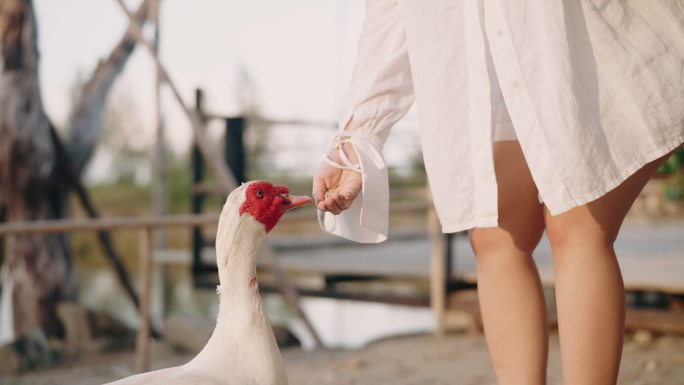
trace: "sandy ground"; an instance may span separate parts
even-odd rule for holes
[[[383,385],[456,384],[461,385],[496,384],[488,358],[484,338],[480,335],[454,335],[439,339],[429,335],[417,335],[383,340],[356,351],[342,351],[304,352],[295,348],[287,349],[283,352],[289,375],[290,385]],[[634,385],[669,385],[684,384],[684,337],[661,336],[653,338],[647,334],[629,336],[626,340],[619,383]],[[132,374],[133,352],[119,352],[102,355],[91,355],[61,366],[15,377],[0,377],[0,385],[82,385],[99,384]],[[190,359],[193,355],[176,353],[161,344],[154,347],[153,369],[180,364]],[[551,340],[549,363],[549,385],[561,384],[560,357],[557,335],[553,334]]]

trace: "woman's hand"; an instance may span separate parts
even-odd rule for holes
[[[327,163],[323,162],[315,174],[313,181],[313,194],[317,209],[324,211],[328,211],[336,215],[349,208],[356,197],[362,189],[362,177],[361,173],[347,169],[339,169],[332,166]],[[345,153],[352,163],[359,163],[355,152],[349,142],[342,145]],[[338,150],[334,150],[329,156],[330,159],[338,163],[342,163]]]

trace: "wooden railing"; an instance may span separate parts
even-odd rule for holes
[[[82,219],[45,220],[21,222],[11,222],[0,224],[0,236],[5,236],[25,234],[65,233],[69,232],[143,228],[174,227],[196,226],[216,224],[219,218],[219,214],[206,214],[202,215],[183,215],[158,217],[124,218]]]
[[[218,213],[197,215],[183,215],[156,217],[84,219],[73,219],[21,222],[11,222],[0,224],[0,237],[10,238],[19,235],[55,233],[67,233],[83,231],[118,230],[128,230],[137,229],[139,233],[139,251],[137,256],[140,266],[139,286],[140,296],[139,309],[141,322],[136,339],[136,352],[135,367],[138,372],[148,371],[150,358],[150,312],[149,314],[154,258],[154,245],[155,229],[172,227],[190,227],[216,225],[219,217]],[[431,270],[430,279],[431,291],[430,295],[432,307],[437,317],[437,334],[443,334],[445,329],[444,320],[446,285],[447,276],[444,239],[441,234],[431,203],[422,201],[392,203],[392,215],[428,211],[429,230],[432,250],[430,258]],[[315,217],[310,210],[298,210],[283,217],[282,222],[314,221]]]
[[[153,250],[155,230],[159,228],[176,227],[190,227],[208,225],[215,225],[218,221],[219,214],[167,216],[161,217],[126,218],[80,219],[70,219],[43,221],[19,222],[8,222],[0,225],[0,236],[9,238],[19,235],[55,233],[66,233],[82,231],[115,230],[124,230],[139,229],[139,247],[138,260],[140,264],[140,296],[139,309],[141,322],[136,340],[136,370],[140,372],[148,370],[150,355],[149,345],[150,337],[150,295],[152,283]]]

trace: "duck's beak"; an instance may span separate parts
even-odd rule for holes
[[[282,195],[285,200],[283,204],[283,211],[285,211],[306,205],[312,202],[311,198],[307,196],[287,195]]]

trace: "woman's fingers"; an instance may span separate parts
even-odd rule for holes
[[[347,209],[351,206],[352,200],[346,198],[341,194],[337,192],[331,194],[317,205],[317,208],[324,211],[328,211],[336,215]]]
[[[357,197],[361,190],[361,183],[360,179],[358,180],[348,180],[343,183],[340,187],[338,191],[342,199],[343,199],[350,205],[356,197]]]
[[[324,163],[314,176],[313,183],[312,194],[316,203],[316,207],[320,210],[324,211],[328,211],[336,215],[349,208],[361,189],[361,176],[357,172],[333,168]]]
[[[326,192],[328,189],[326,184],[324,178],[320,177],[321,176],[315,175],[313,181],[312,194],[317,205],[325,199]]]
[[[351,206],[352,200],[345,196],[339,192],[335,192],[332,197],[336,204],[341,210],[345,210],[349,208]]]
[[[332,201],[331,206],[336,210],[335,214],[338,214],[347,209],[348,207],[345,203],[341,196],[338,192],[335,192],[328,198]]]
[[[338,204],[338,201],[333,198],[331,198],[331,202],[332,201],[330,205],[332,208],[331,212],[336,215],[341,213],[344,209],[343,207]]]
[[[336,215],[340,213],[341,213],[342,210],[340,209],[332,198],[328,198],[321,202],[321,207],[320,208],[321,210],[330,212]]]

